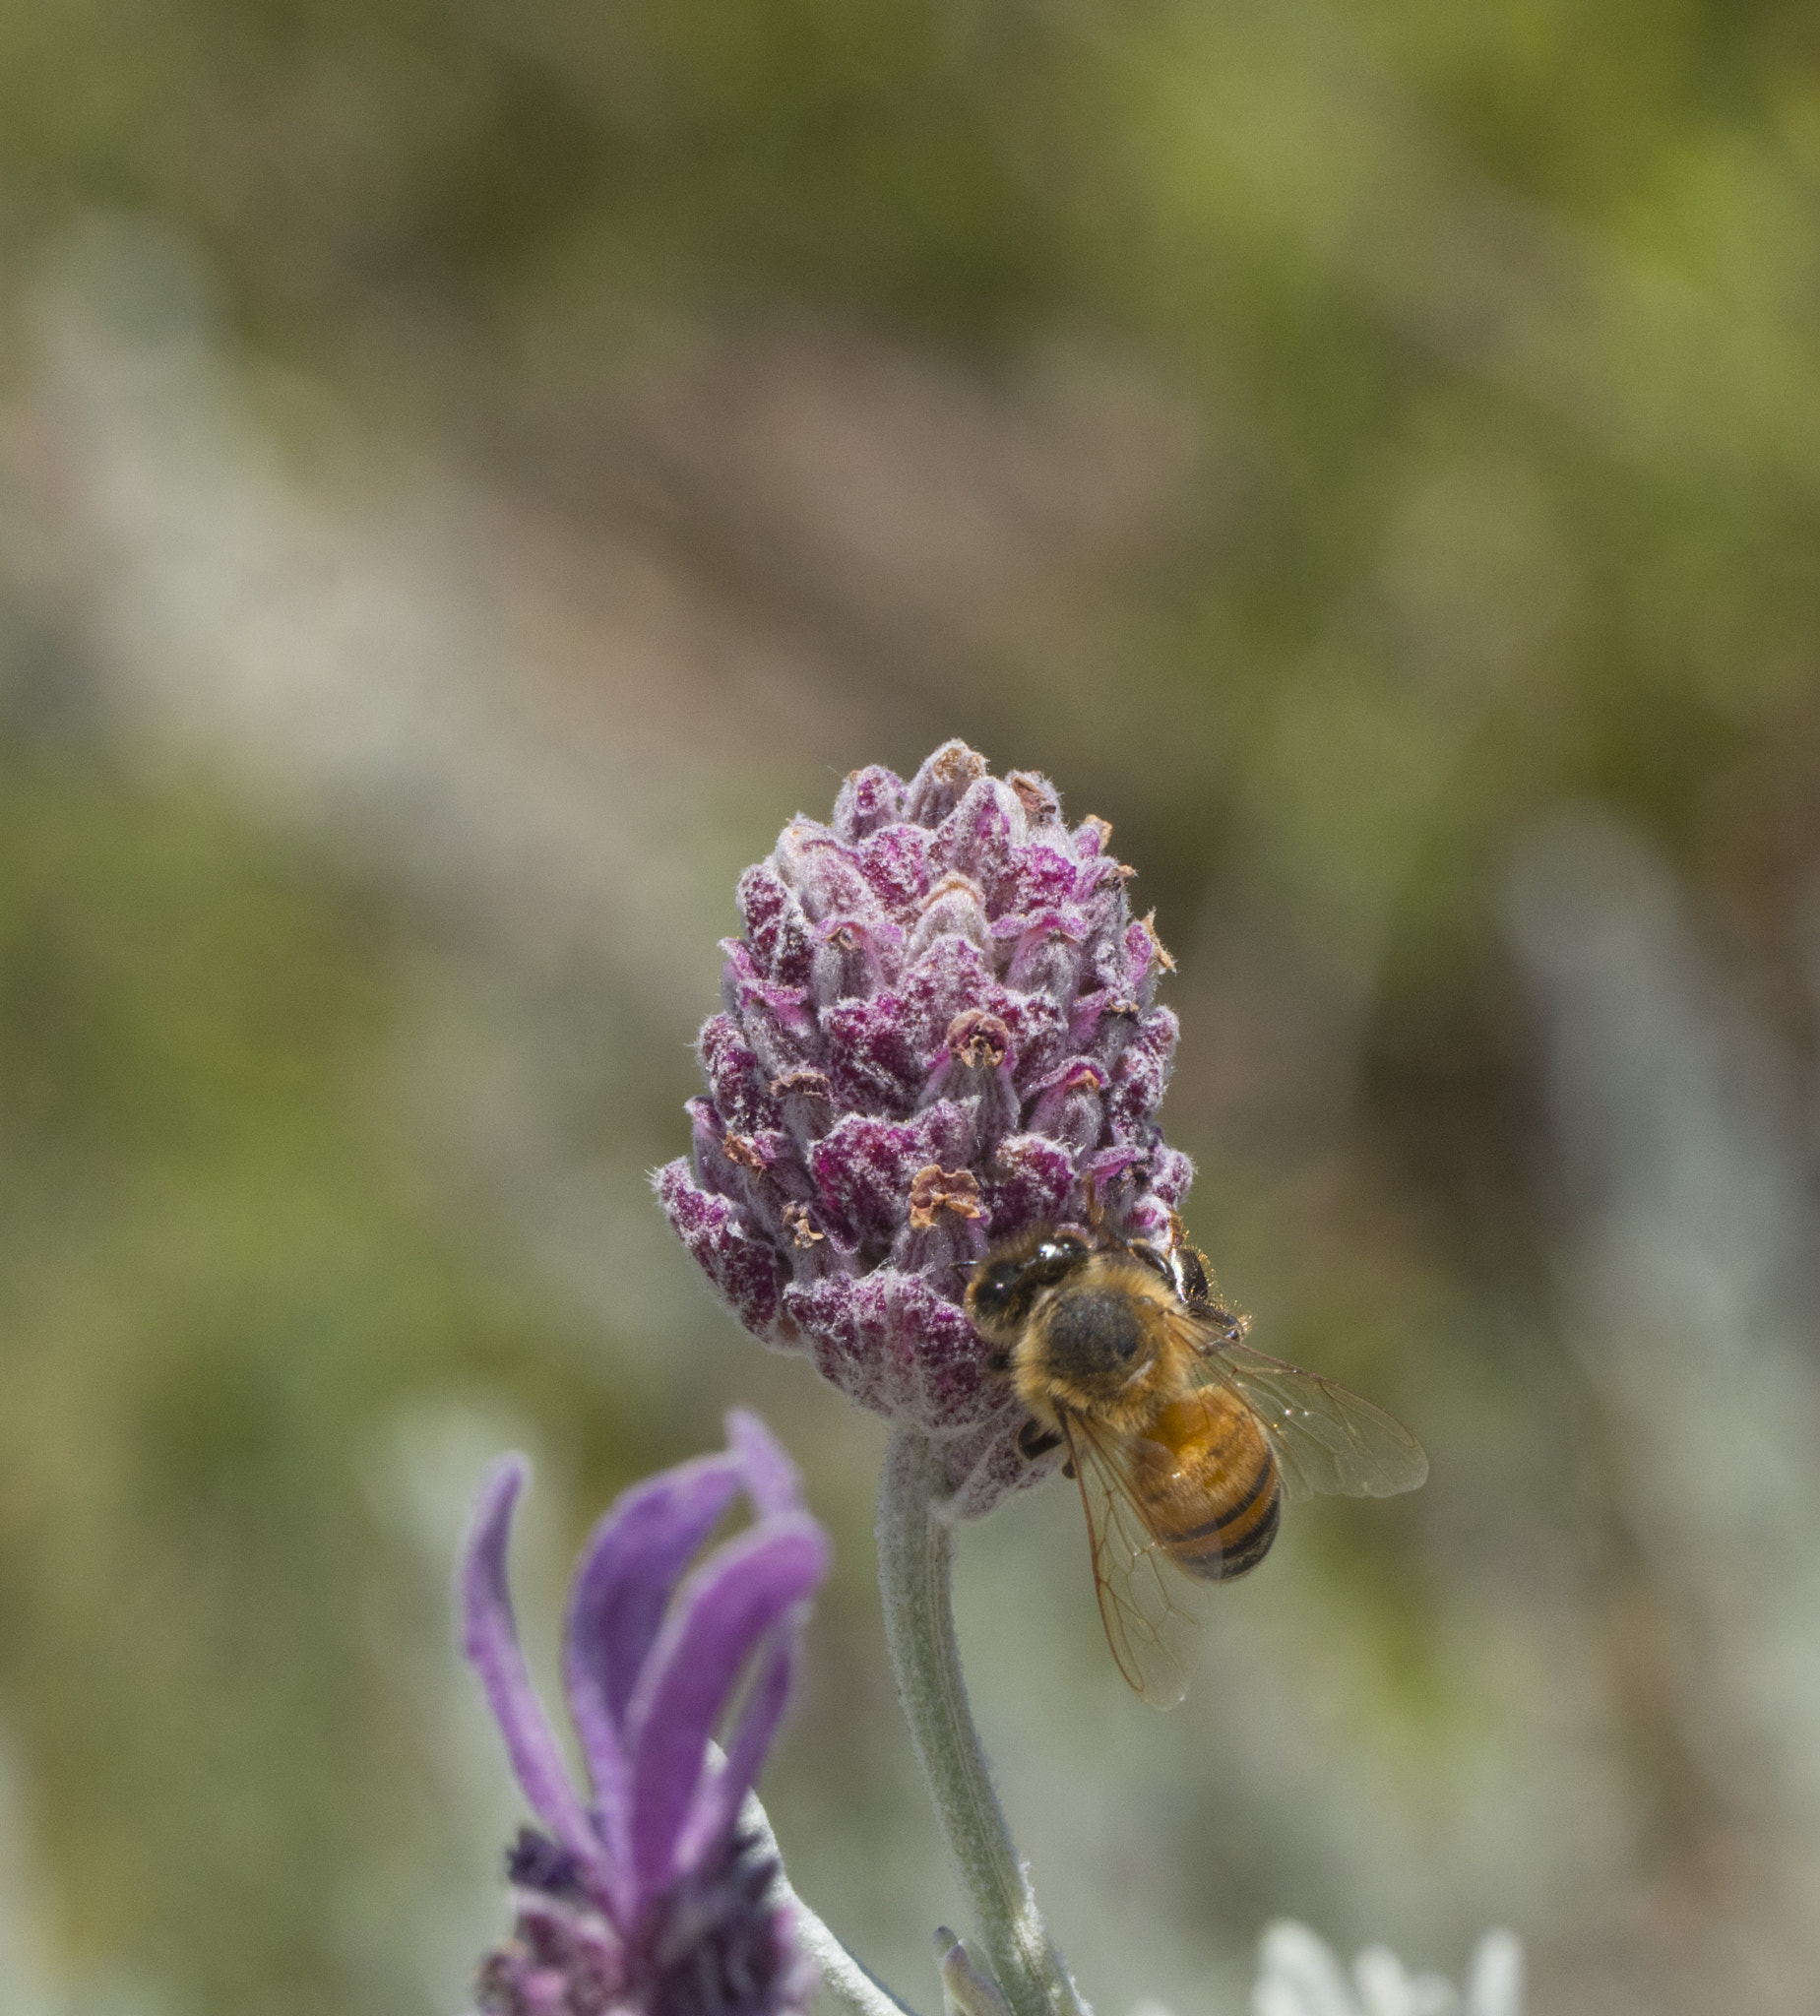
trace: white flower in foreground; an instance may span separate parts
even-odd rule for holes
[[[1261,1944],[1259,1977],[1253,1993],[1252,2016],[1523,2016],[1523,1964],[1521,1943],[1509,1931],[1493,1930],[1479,1940],[1469,1969],[1464,1997],[1446,1980],[1434,1975],[1409,1976],[1398,1957],[1383,1946],[1368,1948],[1354,1962],[1350,1983],[1330,1948],[1304,1925],[1284,1921],[1268,1929]]]

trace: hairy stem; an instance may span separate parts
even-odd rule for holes
[[[985,1955],[1013,2016],[1088,2016],[1044,1925],[993,1788],[969,1706],[958,1651],[950,1598],[953,1535],[939,1509],[946,1487],[938,1457],[926,1437],[896,1430],[882,1474],[877,1532],[880,1583],[888,1647],[914,1747],[962,1889],[975,1918]]]

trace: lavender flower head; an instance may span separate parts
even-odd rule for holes
[[[738,1831],[739,1813],[784,1708],[805,1607],[830,1563],[827,1537],[803,1509],[793,1467],[756,1417],[729,1415],[727,1450],[664,1472],[624,1492],[592,1533],[572,1582],[563,1652],[564,1690],[594,1790],[591,1801],[578,1793],[530,1678],[517,1637],[504,1567],[512,1513],[528,1473],[523,1458],[505,1457],[485,1480],[467,1550],[462,1584],[466,1649],[481,1679],[518,1780],[541,1828],[524,1830],[508,1861],[518,1900],[515,1933],[480,1969],[478,2009],[498,2016],[799,2016],[815,1993],[815,1975],[795,1950],[789,1908],[776,1898],[780,1869]],[[754,1525],[688,1567],[740,1490],[756,1513]],[[742,1703],[722,1760],[710,1743],[735,1693]]]
[[[804,1354],[851,1399],[942,1444],[955,1511],[973,1517],[1043,1472],[1016,1450],[1022,1411],[1007,1386],[984,1373],[985,1351],[960,1306],[971,1269],[987,1248],[1038,1221],[1082,1221],[1090,1186],[1113,1228],[1166,1245],[1193,1168],[1156,1124],[1178,1031],[1172,1012],[1152,1004],[1159,974],[1170,963],[1148,919],[1134,919],[1102,820],[1065,827],[1055,790],[1033,772],[994,780],[979,755],[957,740],[938,749],[908,784],[880,767],[853,773],[840,791],[831,824],[793,818],[768,861],[745,870],[737,889],[744,933],[724,943],[723,1011],[705,1023],[698,1047],[710,1094],[690,1102],[694,1153],[658,1172],[658,1190],[671,1224],[744,1326],[772,1348]]]

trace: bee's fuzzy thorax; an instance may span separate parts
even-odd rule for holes
[[[1138,1433],[1181,1388],[1180,1349],[1171,1320],[1183,1313],[1178,1297],[1154,1272],[1119,1251],[1087,1254],[1064,1279],[1041,1292],[1010,1351],[1010,1375],[1027,1409],[1039,1419],[1054,1420],[1058,1409],[1093,1418],[1118,1433]]]

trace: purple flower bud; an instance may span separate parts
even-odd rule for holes
[[[1163,1142],[1157,1121],[1178,1029],[1172,1012],[1153,1005],[1158,978],[1171,964],[1148,919],[1133,918],[1103,820],[1065,829],[1056,792],[1033,773],[996,781],[976,753],[955,740],[938,749],[908,784],[878,767],[848,777],[828,826],[799,815],[786,826],[771,858],[739,878],[742,937],[724,943],[723,1011],[707,1022],[698,1044],[709,1096],[690,1102],[694,1153],[658,1172],[657,1187],[669,1221],[744,1327],[774,1349],[804,1354],[854,1401],[943,1442],[958,1510],[973,1517],[1040,1473],[1015,1450],[1022,1411],[1007,1385],[984,1372],[985,1352],[960,1307],[972,1267],[988,1248],[1037,1222],[1084,1222],[1090,1187],[1112,1228],[1166,1243],[1193,1168]]]
[[[511,1514],[528,1473],[522,1458],[504,1458],[485,1480],[467,1550],[462,1587],[466,1649],[480,1676],[517,1776],[540,1828],[523,1830],[506,1863],[518,1897],[514,1936],[481,1964],[476,2006],[492,2016],[798,2016],[814,1994],[814,1974],[795,1949],[788,1907],[776,1900],[778,1865],[737,1830],[738,1815],[784,1711],[806,1605],[829,1567],[828,1539],[802,1508],[793,1467],[754,1416],[731,1415],[726,1452],[680,1465],[627,1490],[597,1525],[579,1562],[570,1597],[563,1665],[569,1707],[592,1784],[592,1799],[577,1793],[519,1648],[504,1569]],[[757,1514],[752,1527],[689,1565],[740,1490]],[[740,1708],[718,1762],[710,1743],[735,1697]]]

